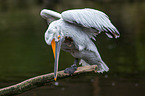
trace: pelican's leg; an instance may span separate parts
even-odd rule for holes
[[[64,72],[64,73],[68,73],[70,75],[74,73],[77,69],[78,58],[75,58],[74,63],[71,67],[65,69]]]

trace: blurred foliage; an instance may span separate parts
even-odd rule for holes
[[[145,31],[144,33],[145,27],[145,2],[136,0],[73,0],[73,2],[68,0],[0,0],[0,59],[0,80],[8,81],[9,80],[19,80],[46,73],[53,72],[53,62],[54,64],[53,55],[51,49],[51,47],[46,44],[44,40],[44,33],[47,28],[47,23],[40,17],[39,13],[43,8],[47,8],[52,9],[56,11],[61,12],[68,9],[77,8],[83,8],[88,7],[97,9],[102,11],[106,13],[110,18],[113,24],[117,27],[121,34],[120,38],[116,40],[107,38],[103,33],[98,36],[96,44],[101,55],[103,59],[110,68],[110,73],[116,73],[114,72],[123,73],[132,73],[141,72],[145,73],[145,37]],[[61,51],[59,70],[64,69],[70,66],[73,62],[73,57],[68,53]]]

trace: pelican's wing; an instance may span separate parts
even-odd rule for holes
[[[79,9],[64,11],[61,15],[63,19],[64,20],[70,23],[77,24],[87,28],[91,29],[92,32],[92,29],[94,34],[92,35],[96,35],[103,31],[105,31],[105,32],[109,38],[116,37],[114,38],[118,38],[120,35],[118,31],[115,27],[111,22],[109,19],[109,18],[106,14],[102,12],[97,10],[91,9],[85,8],[87,9]]]
[[[42,17],[43,18],[47,20],[48,24],[55,20],[60,19],[61,18],[61,14],[51,10],[43,9],[40,13],[40,14]]]

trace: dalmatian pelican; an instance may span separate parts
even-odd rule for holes
[[[54,65],[54,79],[56,82],[58,69],[58,65],[60,50],[61,49],[64,51],[68,52],[75,58],[74,63],[70,68],[66,68],[64,72],[66,73],[73,74],[77,68],[77,65],[79,58],[82,65],[82,66],[89,65],[97,65],[98,67],[98,71],[96,72],[102,73],[105,71],[109,71],[109,69],[105,63],[103,62],[95,44],[91,41],[94,40],[96,41],[95,37],[100,33],[103,32],[110,38],[116,38],[120,37],[120,33],[119,32],[111,22],[106,14],[98,10],[87,8],[83,9],[78,9],[68,10],[61,13],[61,14],[57,12],[51,10],[43,9],[40,13],[40,14],[42,17],[42,18],[46,19],[49,25],[49,26],[46,32],[45,33],[45,40],[47,44],[52,46],[52,48],[55,60]]]

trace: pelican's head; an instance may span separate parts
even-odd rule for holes
[[[52,45],[51,44],[53,40],[56,42],[57,42],[61,41],[63,37],[63,33],[61,31],[60,26],[52,26],[50,25],[45,33],[45,40],[48,45]]]
[[[56,82],[58,67],[58,63],[60,50],[62,41],[63,41],[63,36],[64,38],[62,31],[61,33],[61,29],[60,26],[51,26],[51,23],[47,30],[45,34],[45,40],[47,44],[52,46],[52,48],[55,60],[54,67],[54,79]]]

